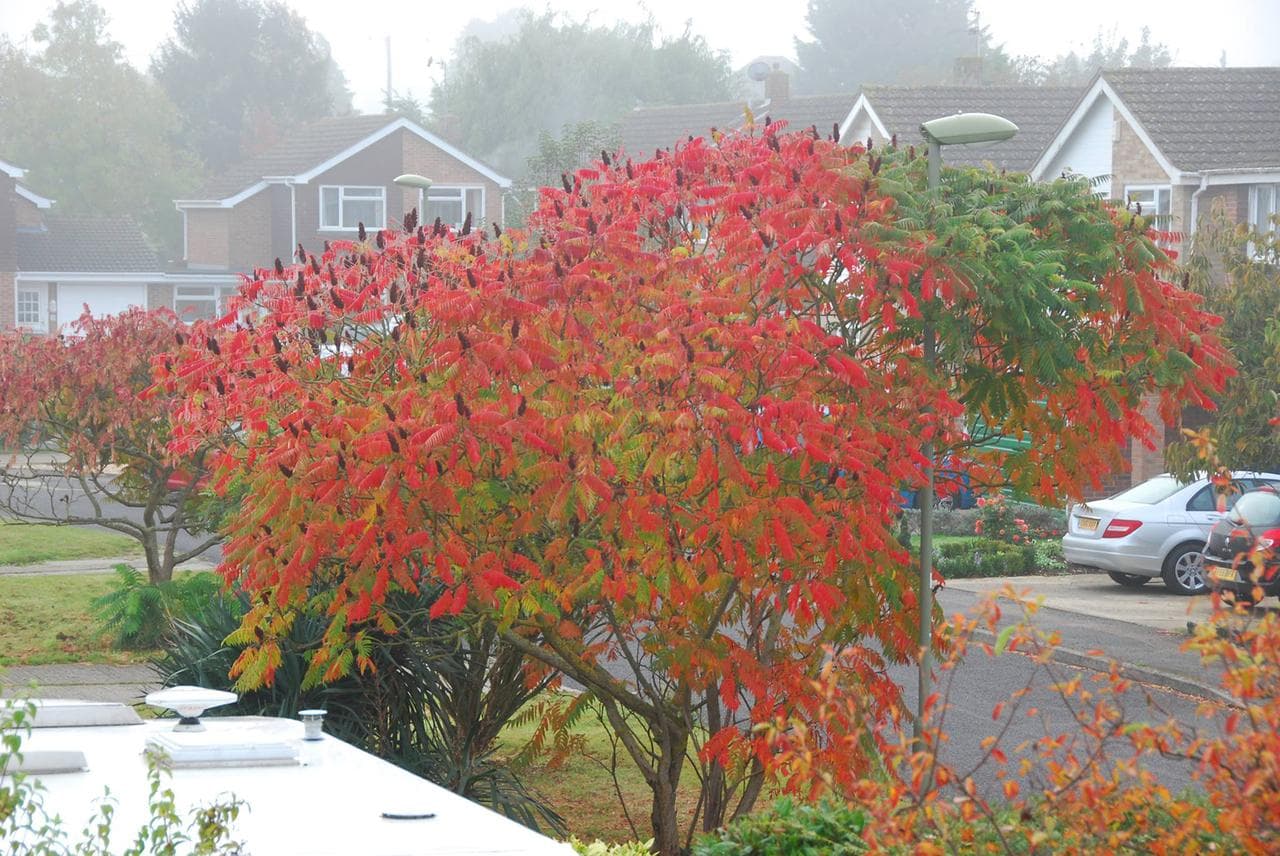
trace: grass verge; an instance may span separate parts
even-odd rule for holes
[[[63,526],[38,524],[0,523],[0,565],[25,565],[49,561],[100,558],[140,555],[141,551],[137,541],[126,536],[91,527]]]
[[[623,748],[617,747],[617,785],[610,771],[612,750],[608,729],[594,714],[588,713],[570,731],[583,738],[583,752],[575,752],[562,763],[553,768],[540,761],[518,771],[520,780],[539,795],[566,819],[569,833],[585,841],[598,839],[612,843],[649,839],[652,835],[649,813],[652,802],[651,791]],[[679,807],[682,825],[686,825],[697,804],[698,781],[695,771],[686,763],[679,796]],[[510,757],[528,742],[536,724],[509,725],[500,738],[499,753]],[[768,800],[761,798],[756,807],[768,804]],[[627,820],[627,813],[635,825],[635,832]]]
[[[90,611],[90,602],[110,591],[114,576],[109,574],[70,575],[18,575],[0,576],[0,665],[33,665],[70,662],[115,663],[146,662],[155,652],[146,651],[117,651],[112,648],[109,636],[101,632]]]

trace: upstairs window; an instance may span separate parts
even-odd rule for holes
[[[354,231],[361,222],[370,231],[386,228],[386,188],[381,186],[320,186],[320,215],[319,222],[321,230]]]
[[[1173,226],[1171,213],[1171,187],[1167,185],[1161,186],[1140,186],[1130,185],[1125,187],[1125,201],[1127,209],[1136,213],[1140,206],[1141,214],[1154,229],[1164,232],[1172,231]],[[1161,241],[1160,246],[1168,246],[1168,241]]]
[[[484,224],[484,189],[480,187],[442,187],[433,185],[428,189],[427,194],[425,216],[421,219],[424,225],[431,226],[437,217],[441,220],[442,224],[460,230],[468,213],[472,214],[472,227],[477,228]]]

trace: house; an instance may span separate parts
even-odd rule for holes
[[[743,100],[686,105],[637,108],[623,117],[620,123],[620,138],[624,152],[634,158],[647,159],[658,149],[669,148],[678,142],[707,135],[714,129],[724,131],[744,127],[750,114],[756,123],[785,120],[790,131],[815,127],[826,137],[848,115],[850,98],[848,94],[797,96],[790,95],[790,76],[775,65],[764,81],[764,100],[753,103]]]
[[[211,317],[239,281],[239,275],[271,264],[277,257],[288,263],[298,245],[317,252],[326,240],[354,237],[361,223],[369,231],[398,226],[407,212],[418,207],[426,224],[439,217],[444,224],[460,228],[469,215],[474,226],[503,221],[503,197],[512,180],[406,118],[389,115],[358,115],[328,118],[291,130],[280,143],[207,182],[197,198],[174,201],[183,219],[183,259],[169,274],[170,299],[175,310],[186,317]],[[435,181],[423,199],[420,190],[399,187],[391,180],[403,173],[419,173]]]
[[[1046,181],[1070,172],[1093,178],[1098,193],[1156,218],[1156,226],[1174,234],[1168,248],[1179,251],[1212,206],[1221,206],[1228,217],[1261,230],[1276,229],[1270,218],[1280,212],[1280,68],[1179,68],[1103,70],[1077,100],[1030,169],[1033,178]],[[1132,473],[1105,486],[1113,489],[1142,481],[1162,471],[1164,442],[1173,438],[1150,405],[1147,418],[1155,428],[1155,450],[1135,444],[1130,451]]]
[[[1031,169],[1032,177],[1042,180],[1073,172],[1095,179],[1099,193],[1159,217],[1171,232],[1193,235],[1199,218],[1217,202],[1238,222],[1249,222],[1260,228],[1270,228],[1269,217],[1280,211],[1280,68],[1180,68],[1107,70],[1099,73],[1068,114]]]
[[[999,169],[1020,172],[1029,171],[1079,97],[1081,89],[1073,87],[1038,87],[1022,85],[944,85],[922,86],[868,85],[862,87],[840,126],[841,139],[850,142],[871,140],[876,146],[896,138],[902,146],[923,144],[920,127],[926,121],[962,112],[984,112],[1001,116],[1015,123],[1019,130],[1013,138],[999,143],[949,147],[944,157],[947,164],[980,166],[989,163]]]
[[[165,299],[165,275],[159,258],[146,240],[140,227],[127,217],[84,217],[58,213],[53,201],[33,192],[21,182],[26,170],[0,160],[0,330],[24,329],[40,333],[53,333],[80,316],[86,304],[97,314],[117,312],[131,306],[147,306]]]

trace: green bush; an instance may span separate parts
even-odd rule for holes
[[[935,567],[944,578],[960,579],[964,578],[1014,576],[1033,573],[1037,570],[1036,549],[1035,544],[1027,543],[1012,544],[987,538],[974,537],[938,543],[935,553]]]
[[[91,609],[105,632],[111,634],[115,647],[125,649],[146,650],[155,648],[170,631],[175,620],[197,609],[217,594],[221,587],[221,580],[214,573],[204,572],[177,575],[167,583],[151,584],[145,573],[125,564],[119,564],[113,567],[117,577],[110,592],[92,601]]]
[[[814,804],[796,803],[787,797],[777,801],[769,810],[755,813],[735,821],[719,832],[703,837],[693,846],[693,856],[762,856],[767,853],[790,856],[842,856],[868,853],[870,849],[860,836],[868,818],[861,809],[831,801]]]
[[[565,834],[564,820],[521,783],[514,769],[496,758],[496,739],[504,727],[545,687],[549,677],[530,685],[526,682],[523,657],[500,641],[492,628],[473,629],[458,619],[429,619],[428,614],[441,589],[425,586],[418,594],[389,593],[386,606],[397,632],[368,629],[364,649],[375,667],[366,671],[357,670],[326,685],[310,686],[305,680],[314,651],[318,649],[329,623],[324,615],[297,614],[286,638],[280,639],[281,660],[271,685],[241,694],[237,703],[219,708],[217,713],[293,718],[306,707],[326,709],[325,729],[333,735],[535,829]],[[246,594],[218,593],[179,620],[155,664],[165,686],[187,684],[232,691],[234,682],[227,675],[242,649],[225,641],[237,628],[250,603]]]

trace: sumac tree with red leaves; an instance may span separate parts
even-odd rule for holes
[[[203,552],[219,540],[198,498],[199,481],[208,473],[210,451],[218,438],[195,443],[181,457],[170,454],[170,416],[175,404],[173,397],[152,388],[152,360],[176,347],[186,327],[169,311],[133,309],[101,320],[85,314],[66,336],[33,336],[19,331],[0,334],[0,442],[11,451],[0,464],[0,515],[17,521],[100,526],[132,537],[142,545],[151,583],[170,580],[175,566]],[[197,540],[178,544],[182,533],[194,535]]]
[[[1144,245],[1095,200],[1079,201],[1073,215],[1108,243],[1085,283],[1064,277],[1077,224],[1057,210],[1044,213],[1045,253],[1024,274],[1057,297],[1042,313],[1059,321],[1052,341],[999,326],[999,283],[985,279],[990,239],[946,252],[910,206],[909,182],[924,186],[923,163],[904,152],[873,153],[774,128],[688,144],[645,164],[613,159],[544,192],[528,234],[449,233],[438,225],[336,243],[298,267],[261,271],[243,288],[241,314],[203,328],[160,375],[164,389],[187,396],[174,447],[185,454],[235,425],[238,443],[221,461],[215,489],[235,478],[246,495],[225,550],[224,574],[258,595],[242,633],[252,644],[235,666],[242,686],[270,681],[292,610],[327,610],[332,626],[311,667],[315,681],[365,666],[358,639],[392,588],[414,589],[424,573],[448,587],[435,608],[496,626],[507,643],[589,689],[652,789],[655,847],[674,854],[688,844],[677,819],[677,791],[687,761],[697,764],[701,791],[693,820],[710,829],[751,808],[771,774],[771,749],[752,727],[804,707],[826,657],[857,674],[870,726],[883,719],[899,695],[884,667],[916,656],[909,557],[890,533],[901,485],[921,482],[923,437],[950,437],[966,405],[952,384],[924,371],[917,335],[922,305],[971,319],[983,345],[965,359],[999,374],[1027,428],[1048,428],[1074,456],[1051,464],[1073,480],[1107,465],[1106,451],[1137,419],[1137,398],[1112,372],[1175,397],[1212,378],[1213,351],[1165,369],[1166,355],[1207,324],[1192,300],[1159,279],[1152,258],[1126,248]],[[1049,351],[1070,356],[1054,383],[1025,368]],[[1144,300],[1145,320],[1124,319],[1116,306]],[[1096,453],[1075,439],[1087,432],[1105,450]],[[871,760],[852,750],[847,763],[860,770]]]

